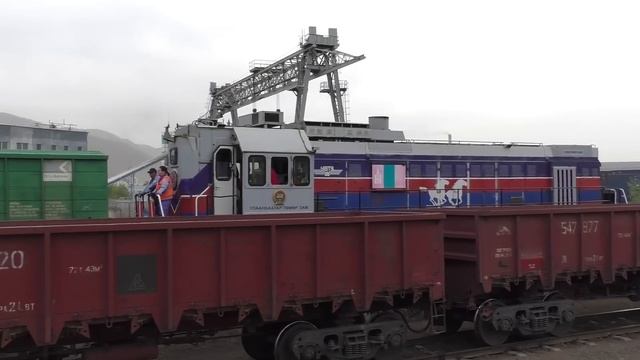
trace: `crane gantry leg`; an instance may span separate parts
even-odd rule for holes
[[[339,79],[338,72],[334,71],[327,74],[327,78],[328,92],[329,93],[335,122],[345,122],[345,115],[343,103],[342,98],[342,90]]]
[[[308,92],[309,82],[311,73],[309,67],[309,66],[313,59],[308,52],[303,55],[304,58],[299,63],[300,69],[299,67],[298,74],[297,85],[295,89],[296,97],[296,102],[295,123],[297,128],[301,129],[305,128],[304,120],[306,104],[306,100]]]

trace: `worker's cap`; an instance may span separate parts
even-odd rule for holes
[[[155,168],[150,168],[148,171],[148,173],[155,173],[157,172]]]

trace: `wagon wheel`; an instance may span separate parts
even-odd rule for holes
[[[386,311],[374,317],[371,322],[374,323],[397,321],[405,322],[401,314],[397,313],[393,311]],[[404,344],[405,340],[404,336],[397,334],[392,334],[388,339],[386,339],[387,343],[391,348],[388,350],[394,349],[398,349]]]
[[[273,355],[274,360],[298,360],[298,357],[294,353],[292,348],[296,337],[302,332],[317,329],[315,325],[305,321],[297,321],[289,324],[283,329],[280,332],[276,340]],[[316,358],[314,353],[313,357],[309,356],[307,357],[309,358]]]
[[[432,309],[433,303],[425,297],[421,297],[420,300],[410,307],[407,311],[406,317],[402,319],[407,326],[408,330],[414,333],[422,333],[433,329]],[[416,328],[413,324],[417,322],[421,323]]]
[[[495,299],[489,299],[481,304],[476,311],[474,318],[474,323],[475,333],[479,340],[485,344],[491,346],[499,345],[505,342],[508,338],[511,332],[509,331],[504,331],[496,329],[493,324],[493,316],[496,310],[505,305],[503,303]]]
[[[567,335],[572,329],[575,318],[575,314],[571,311],[567,311],[559,314],[563,321],[562,323],[556,323],[555,327],[549,332],[551,335],[559,337]],[[556,291],[555,291],[548,294],[544,297],[543,302],[561,300],[565,300],[566,298]]]
[[[248,326],[243,326],[242,331],[241,342],[244,350],[250,357],[256,360],[273,360],[273,355],[274,345],[272,337],[268,332],[252,329]]]

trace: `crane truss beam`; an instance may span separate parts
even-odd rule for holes
[[[208,119],[215,121],[228,112],[234,112],[239,108],[286,90],[294,90],[298,96],[298,103],[305,101],[309,81],[332,73],[337,74],[337,70],[364,59],[364,55],[355,56],[330,48],[326,48],[316,45],[312,45],[304,48],[274,63],[258,72],[232,84],[219,88],[211,87],[211,102]],[[303,121],[304,113],[304,104],[297,104],[302,107],[297,109],[296,122],[299,123]]]

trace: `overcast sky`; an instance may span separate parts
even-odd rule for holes
[[[341,78],[349,81],[350,121],[363,122],[371,115],[389,115],[392,128],[405,130],[406,137],[422,139],[444,139],[448,133],[461,140],[523,141],[598,145],[603,161],[640,160],[640,4],[636,1],[384,1],[211,1],[207,2],[173,1],[0,1],[0,110],[43,122],[67,120],[83,128],[101,128],[142,143],[159,147],[162,128],[166,123],[187,123],[206,112],[209,81],[232,82],[248,75],[248,63],[255,59],[277,59],[297,50],[300,36],[312,24],[324,35],[329,27],[337,27],[342,51],[356,55],[363,54],[368,58],[341,71]],[[319,93],[319,80],[311,84],[306,120],[333,120],[328,96]],[[293,120],[293,94],[283,94],[279,99],[289,121]],[[259,110],[274,110],[277,102],[273,99],[258,103]],[[239,114],[251,111],[247,106]]]

